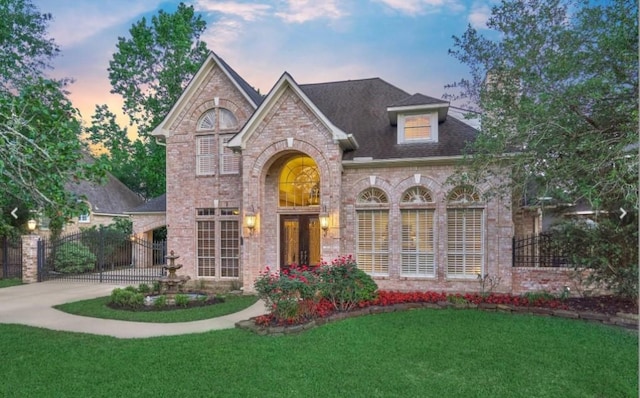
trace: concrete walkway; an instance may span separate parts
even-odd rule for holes
[[[55,305],[109,295],[114,288],[123,286],[93,283],[51,281],[4,288],[0,288],[0,323],[11,324],[20,324],[56,330],[110,336],[118,338],[137,338],[207,332],[213,330],[233,328],[236,322],[263,314],[265,310],[263,302],[259,301],[252,306],[240,312],[216,318],[191,322],[177,323],[156,323],[134,322],[93,318],[68,314],[51,307]]]

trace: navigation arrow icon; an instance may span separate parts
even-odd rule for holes
[[[620,214],[619,218],[622,219],[626,216],[627,212],[621,207],[620,206],[621,216]]]
[[[14,208],[12,212],[10,213],[16,220],[18,217],[16,213],[18,209],[17,207],[15,208]]]

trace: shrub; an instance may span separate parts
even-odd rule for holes
[[[321,296],[331,302],[336,310],[341,311],[348,311],[354,308],[361,302],[365,302],[375,300],[377,293],[377,286],[373,279],[362,270],[358,268],[356,263],[352,256],[344,256],[334,260],[330,265],[327,264],[323,265],[316,270],[319,278],[319,282],[318,286]]]
[[[167,298],[165,295],[161,295],[156,297],[154,302],[153,305],[158,308],[163,307],[167,305]]]
[[[144,283],[140,283],[142,284],[139,284],[137,291],[144,294],[147,294],[151,292],[151,289],[149,285]]]
[[[76,273],[81,273],[95,269],[96,257],[84,244],[74,242],[67,242],[57,248],[54,259],[54,267],[58,272],[67,274]]]
[[[271,314],[276,323],[290,324],[327,315],[330,311],[349,311],[355,307],[374,300],[377,293],[377,286],[371,277],[357,267],[356,263],[350,255],[335,260],[330,264],[323,264],[315,268],[293,266],[282,272],[271,273],[268,266],[255,282],[255,287],[259,297],[265,301],[271,310]]]
[[[190,298],[188,295],[182,294],[176,294],[174,298],[176,306],[185,307],[189,306]]]
[[[123,307],[138,308],[144,306],[144,294],[137,292],[135,288],[128,287],[123,289],[117,288],[112,291],[109,303],[116,306]]]
[[[301,301],[308,300],[312,301],[316,298],[317,288],[317,275],[306,266],[300,267],[293,265],[288,270],[281,272],[271,273],[269,267],[262,273],[255,283],[255,287],[259,297],[265,301],[276,317],[276,318],[290,323],[298,321],[304,317],[309,315],[307,306],[300,305]]]

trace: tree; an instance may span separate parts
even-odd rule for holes
[[[46,78],[44,72],[49,62],[59,51],[53,40],[47,37],[47,25],[51,18],[50,14],[40,14],[29,0],[6,0],[0,2],[0,186],[2,190],[0,197],[0,233],[5,233],[20,226],[30,215],[29,210],[40,212],[51,220],[50,228],[54,231],[59,231],[68,218],[86,211],[86,204],[64,188],[66,184],[75,179],[96,179],[104,174],[101,164],[88,165],[82,161],[85,147],[80,140],[81,129],[78,112],[67,98],[64,89],[69,80],[54,81]],[[20,207],[19,220],[15,220],[9,214],[14,207]]]
[[[469,172],[463,177],[478,180],[489,178],[507,164],[512,172],[511,178],[497,185],[495,190],[522,196],[533,189],[536,197],[552,197],[563,203],[587,202],[596,210],[602,211],[609,231],[629,231],[625,224],[634,224],[637,232],[638,185],[638,4],[631,0],[614,0],[603,4],[580,0],[517,0],[502,2],[493,8],[484,34],[469,26],[461,37],[454,37],[454,46],[449,53],[469,67],[471,77],[450,85],[450,98],[467,102],[482,112],[482,131],[469,149]],[[616,284],[615,278],[625,274],[627,279],[634,256],[621,255],[625,262],[602,262],[596,269],[614,271],[598,273],[604,282]],[[625,247],[626,240],[613,238],[601,243],[619,251],[635,251],[635,282],[637,288],[637,247]],[[599,249],[577,253],[576,261],[589,262],[587,255],[597,255]],[[621,206],[631,213],[621,222],[617,216]],[[614,228],[608,223],[616,223],[625,228]]]
[[[52,17],[50,13],[41,14],[29,0],[1,0],[0,5],[0,91],[5,92],[16,91],[31,78],[42,76],[43,70],[50,68],[49,61],[59,53],[59,49],[53,39],[47,37],[48,24]]]
[[[23,207],[33,210],[41,211],[43,215],[51,219],[51,229],[59,230],[69,218],[87,211],[86,204],[79,198],[66,189],[65,185],[72,181],[83,180],[95,180],[102,176],[104,171],[101,164],[88,164],[83,160],[86,152],[85,146],[80,140],[81,128],[77,111],[62,91],[61,83],[40,78],[24,86],[18,95],[5,94],[0,97],[0,184],[2,191],[0,206],[19,203]],[[11,218],[4,211],[0,223],[0,228],[11,225]]]
[[[104,106],[97,109],[92,130],[92,142],[103,144],[114,160],[124,152],[129,155],[112,164],[112,173],[124,181],[130,188],[148,198],[165,193],[165,166],[164,149],[148,133],[162,121],[209,53],[205,43],[199,40],[206,27],[206,23],[200,16],[195,14],[193,7],[180,3],[176,11],[171,13],[160,10],[158,15],[152,17],[150,25],[145,17],[132,26],[129,32],[131,37],[118,39],[117,50],[109,64],[109,76],[112,86],[112,92],[121,95],[124,100],[123,110],[136,130],[139,138],[132,141],[111,123],[111,112]]]

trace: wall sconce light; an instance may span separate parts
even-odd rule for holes
[[[37,226],[37,221],[33,219],[29,219],[27,222],[27,226],[30,233],[33,233],[35,230]]]
[[[249,229],[250,233],[252,236],[256,225],[256,217],[253,206],[252,205],[251,211],[247,212],[245,216],[245,224],[248,229]]]
[[[329,226],[329,216],[327,212],[326,211],[326,206],[323,206],[323,210],[319,215],[319,220],[321,228],[324,233],[324,237],[325,235],[326,237]]]

